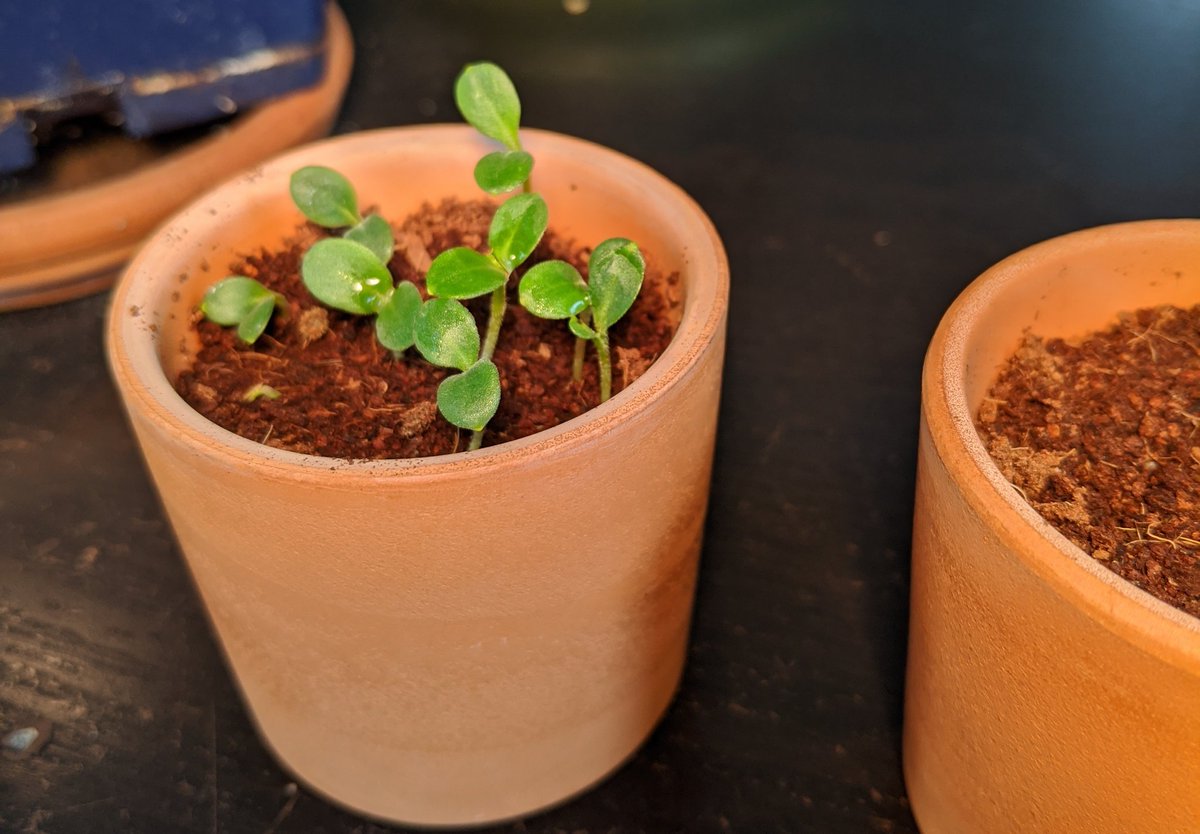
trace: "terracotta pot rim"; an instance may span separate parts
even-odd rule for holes
[[[1169,219],[1117,223],[1065,234],[1023,249],[986,270],[960,294],[941,321],[926,355],[923,373],[923,415],[933,440],[933,447],[974,510],[989,521],[990,528],[1027,566],[1090,617],[1175,665],[1200,667],[1200,620],[1162,601],[1111,572],[1061,534],[1014,491],[991,458],[976,431],[967,399],[964,372],[968,339],[988,305],[1008,287],[1020,282],[1026,270],[1044,260],[1102,247],[1115,238],[1127,239],[1131,235],[1150,241],[1163,238],[1200,237],[1200,219]],[[1029,529],[1036,534],[1032,548],[1016,533]]]
[[[394,460],[342,460],[271,448],[229,432],[195,412],[176,392],[166,377],[150,334],[126,312],[139,275],[177,274],[159,263],[170,260],[173,248],[197,234],[190,229],[211,224],[212,207],[233,203],[235,193],[255,194],[264,173],[319,161],[337,168],[339,155],[357,153],[382,140],[416,144],[472,141],[474,130],[462,124],[434,124],[366,130],[318,141],[285,152],[205,193],[166,221],[147,241],[122,273],[109,305],[106,339],[110,367],[119,384],[147,410],[189,445],[232,466],[251,465],[266,475],[294,480],[324,480],[334,473],[341,484],[391,477],[434,479],[509,467],[536,457],[548,457],[601,435],[657,399],[691,373],[720,328],[728,304],[729,270],[724,248],[712,222],[694,200],[675,184],[644,164],[607,147],[550,131],[522,127],[522,136],[531,151],[575,148],[593,165],[637,180],[641,188],[669,199],[690,228],[694,242],[688,253],[694,264],[693,271],[706,279],[689,288],[683,314],[669,347],[643,375],[609,401],[552,429],[474,452]]]
[[[256,158],[269,158],[291,147],[327,134],[345,93],[353,63],[353,42],[346,18],[336,3],[326,3],[325,70],[317,84],[247,110],[225,127],[127,171],[111,175],[66,191],[57,191],[0,207],[0,310],[30,306],[71,297],[71,283],[104,274],[107,284],[152,230],[182,206],[182,194],[198,194],[207,188],[215,171],[223,178],[233,175]]]

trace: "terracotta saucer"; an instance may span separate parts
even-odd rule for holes
[[[48,184],[27,200],[0,205],[0,310],[22,309],[71,299],[108,288],[141,241],[166,217],[212,185],[287,148],[327,134],[340,106],[353,63],[353,43],[347,22],[335,3],[329,5],[326,73],[320,84],[257,108],[158,156],[148,144],[120,138],[99,149],[82,144],[57,161]],[[126,170],[96,179],[94,171],[113,166]],[[134,167],[118,157],[138,157]]]

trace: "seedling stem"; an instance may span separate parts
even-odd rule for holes
[[[578,382],[582,381],[583,370],[586,354],[587,340],[577,336],[575,341],[573,362],[572,367],[572,377],[574,381]],[[586,310],[578,316],[580,321],[587,325],[590,321],[590,311]]]
[[[599,330],[594,341],[597,352],[600,383],[600,402],[605,402],[611,398],[612,377],[610,351],[607,330]]]

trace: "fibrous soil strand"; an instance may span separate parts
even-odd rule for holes
[[[1168,306],[1121,315],[1118,324],[1075,343],[1027,335],[985,399],[977,417],[977,427],[989,451],[1003,473],[1039,513],[1080,548],[1121,577],[1191,615],[1200,616],[1200,305],[1187,310]]]

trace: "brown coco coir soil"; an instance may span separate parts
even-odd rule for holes
[[[980,409],[977,427],[995,462],[1035,509],[1070,540],[1121,577],[1191,615],[1200,616],[1200,304],[1186,311],[1170,306],[1122,315],[1118,324],[1077,344],[1028,336],[1006,366]]]
[[[355,316],[328,309],[309,294],[300,277],[301,255],[325,232],[312,224],[301,227],[282,251],[262,251],[230,266],[230,273],[250,276],[288,298],[287,314],[276,313],[265,334],[253,346],[241,343],[232,328],[219,327],[196,313],[194,324],[201,344],[191,367],[179,375],[175,388],[200,414],[241,436],[279,448],[332,458],[377,459],[438,455],[466,449],[469,432],[460,432],[436,413],[436,388],[449,372],[425,362],[412,348],[398,359],[376,341],[373,317]],[[509,304],[493,359],[501,373],[502,401],[485,434],[484,445],[493,445],[540,432],[579,415],[598,404],[600,391],[594,353],[589,346],[582,383],[571,380],[574,339],[563,322],[534,318],[516,303],[516,276],[509,283]],[[650,252],[643,290],[627,315],[612,328],[614,394],[635,380],[666,349],[681,310],[678,275],[664,275],[654,268]],[[486,247],[487,230],[495,207],[491,203],[446,201],[436,206],[426,205],[395,229],[398,247],[388,267],[396,280],[411,280],[424,292],[424,274],[432,256],[454,246]],[[548,231],[526,266],[554,257],[569,261],[585,274],[589,250]],[[245,393],[260,383],[274,388],[281,396],[244,402]],[[486,322],[487,298],[466,302],[480,324]]]

